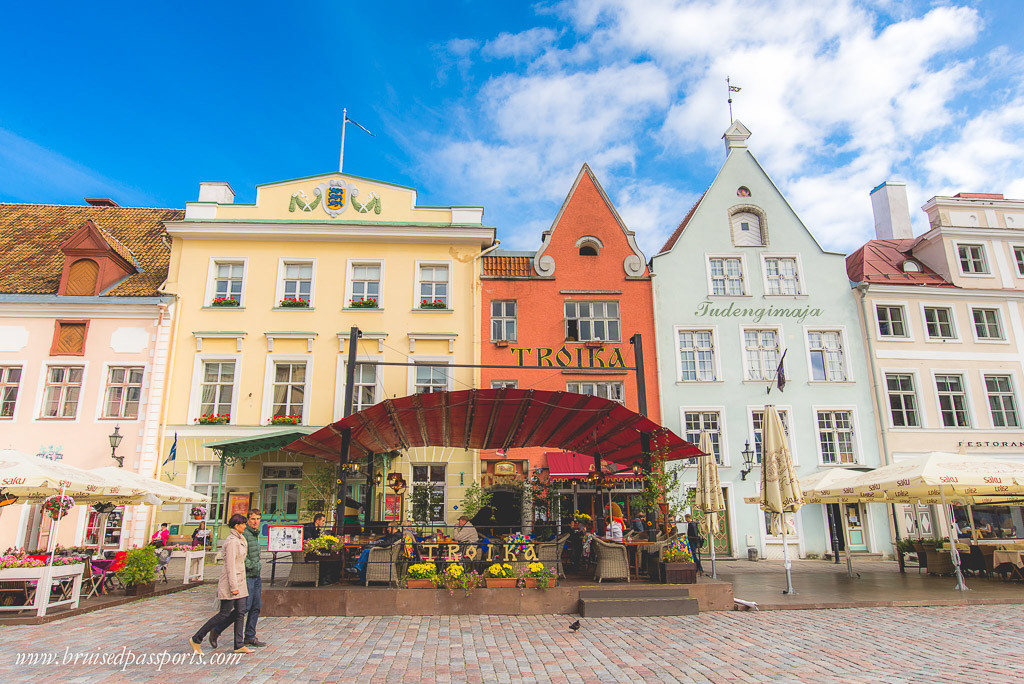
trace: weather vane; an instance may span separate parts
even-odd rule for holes
[[[732,106],[733,101],[732,97],[732,93],[741,91],[741,87],[731,85],[730,78],[727,76],[726,80],[727,84],[728,102],[730,121],[730,126],[734,121],[733,117]]]

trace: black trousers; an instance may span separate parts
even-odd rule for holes
[[[234,646],[236,650],[244,646],[244,633],[246,609],[246,597],[232,599],[221,599],[219,612],[209,619],[193,636],[193,640],[200,644],[211,630],[220,630],[222,626],[226,626],[234,621]]]

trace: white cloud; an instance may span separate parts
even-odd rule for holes
[[[547,28],[538,27],[514,34],[504,32],[485,44],[481,50],[481,54],[490,58],[508,58],[521,59],[533,56],[554,43],[557,38],[556,32]]]

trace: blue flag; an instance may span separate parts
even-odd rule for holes
[[[175,460],[176,456],[177,438],[177,434],[175,431],[174,437],[174,441],[172,444],[169,454],[167,458],[162,465],[165,465],[169,462]]]

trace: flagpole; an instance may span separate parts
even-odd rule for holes
[[[339,159],[339,173],[342,173],[343,161],[344,156],[345,136],[345,127],[347,120],[347,108],[343,108],[343,120],[341,138],[341,145]]]

